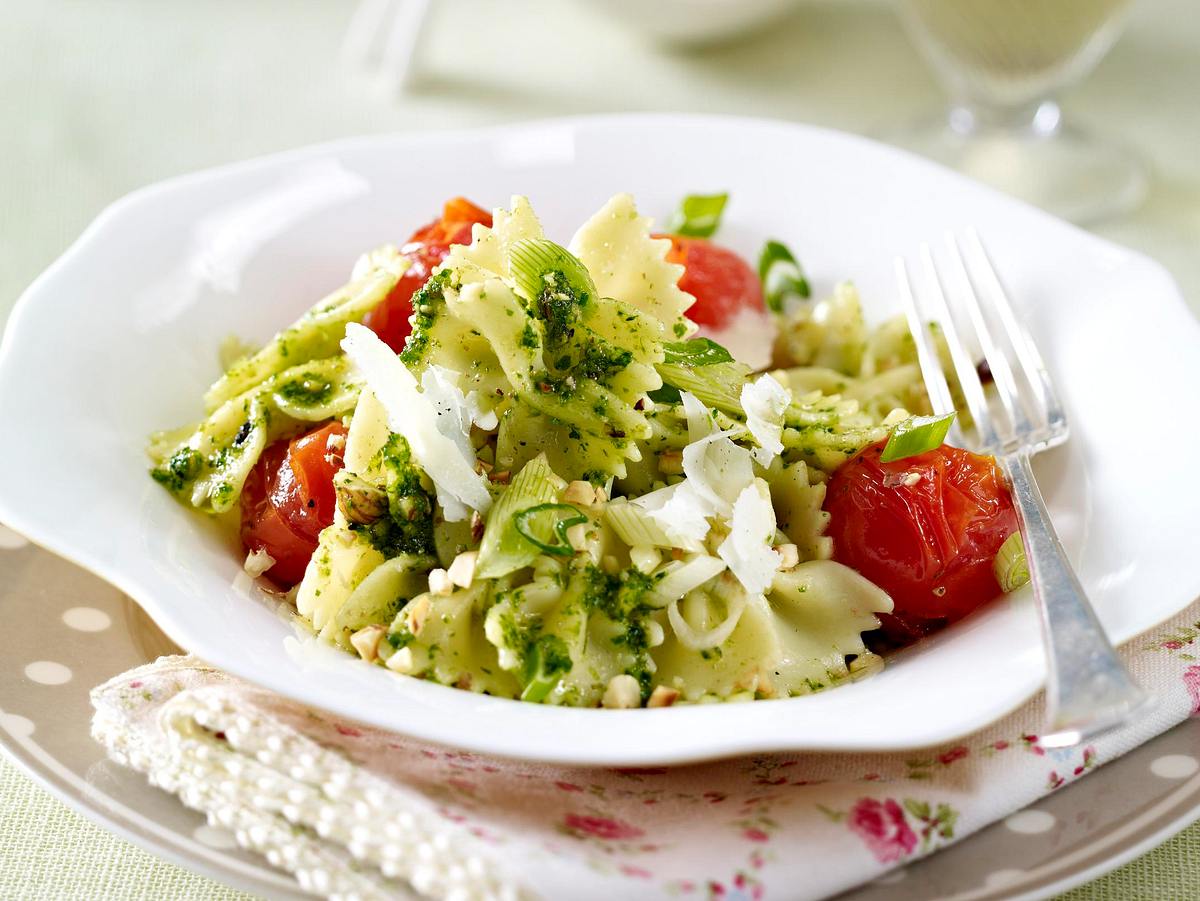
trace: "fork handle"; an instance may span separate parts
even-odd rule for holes
[[[1043,499],[1035,481],[1028,454],[1020,451],[997,458],[1010,484],[1042,626],[1048,664],[1046,695],[1047,734],[1040,738],[1044,746],[1069,746],[1123,722],[1148,701],[1146,693],[1133,681],[1112,646],[1068,560],[1052,524]]]

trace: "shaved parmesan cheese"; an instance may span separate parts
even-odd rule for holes
[[[682,453],[682,466],[688,483],[710,507],[713,513],[727,517],[731,514],[734,501],[745,488],[753,483],[754,477],[750,452],[734,443],[728,437],[735,433],[729,430],[713,433],[687,446]]]
[[[782,559],[771,548],[776,529],[776,520],[767,485],[762,479],[756,479],[741,492],[733,506],[733,512],[730,522],[730,534],[718,549],[718,553],[749,594],[761,594],[769,588]]]
[[[768,373],[754,382],[746,382],[741,391],[740,400],[746,415],[747,427],[759,446],[753,453],[754,459],[763,467],[769,466],[772,460],[783,451],[782,437],[784,413],[791,402],[791,393]]]
[[[712,412],[692,393],[684,391],[679,393],[688,426],[688,436],[689,444],[698,441],[712,433],[713,429]]]
[[[386,411],[388,427],[406,439],[417,462],[434,483],[438,500],[447,521],[461,521],[467,517],[469,508],[483,513],[490,507],[491,499],[484,477],[476,472],[474,454],[463,428],[464,419],[469,424],[472,415],[460,409],[448,410],[437,406],[456,403],[455,395],[448,390],[429,398],[418,388],[416,380],[392,350],[366,327],[351,322],[340,345],[360,371],[370,389]]]
[[[634,499],[630,504],[643,508],[649,516],[665,533],[677,548],[698,549],[709,530],[708,516],[712,513],[711,507],[689,482],[685,481],[658,490]]]
[[[477,392],[472,391],[465,396],[459,386],[461,376],[452,370],[431,363],[422,374],[422,393],[433,407],[438,417],[438,429],[445,435],[455,441],[463,455],[469,459],[474,459],[474,451],[469,439],[472,424],[486,430],[494,430],[498,424],[498,419],[494,411],[483,412],[479,403]]]
[[[697,398],[688,392],[681,392],[681,399],[687,419],[690,443],[682,452],[682,466],[686,480],[637,499],[633,503],[643,506],[667,533],[688,539],[693,545],[707,535],[709,528],[708,518],[714,516],[727,518],[731,515],[734,502],[744,488],[752,484],[754,479],[750,452],[730,441],[731,431],[713,432],[712,412]]]

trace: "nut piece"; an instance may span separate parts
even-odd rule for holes
[[[276,561],[265,549],[260,548],[250,551],[243,564],[244,571],[252,578],[257,578],[262,575],[275,565]]]
[[[627,674],[616,675],[611,679],[605,691],[601,702],[603,707],[611,709],[626,709],[639,707],[641,702],[640,686],[637,680],[632,676]]]
[[[462,588],[469,588],[473,581],[478,555],[478,551],[471,550],[458,554],[446,571],[448,577],[453,584]]]
[[[657,647],[662,645],[665,639],[665,630],[661,624],[653,620],[646,621],[645,631],[647,646],[651,648]]]
[[[682,452],[677,450],[667,450],[658,454],[658,466],[661,473],[665,475],[675,475],[683,473],[682,458]]]
[[[358,651],[361,658],[368,662],[375,662],[378,658],[378,648],[387,631],[383,625],[377,624],[372,624],[352,634],[350,638],[351,645]]]
[[[415,662],[413,653],[411,648],[407,647],[400,649],[387,660],[386,665],[388,669],[404,674],[411,674],[415,668]]]
[[[679,691],[664,685],[658,685],[652,692],[648,701],[647,706],[651,708],[664,707],[672,706],[679,696]]]
[[[430,592],[435,595],[446,596],[452,593],[454,586],[446,570],[438,568],[431,571],[428,578]]]
[[[429,595],[421,595],[410,603],[404,610],[409,630],[414,636],[419,635],[428,617],[432,603]]]
[[[569,483],[562,495],[563,502],[591,506],[596,502],[596,491],[588,481],[577,480]]]
[[[792,543],[777,545],[774,549],[780,558],[780,569],[791,569],[799,564],[798,546]]]
[[[366,524],[373,523],[388,512],[388,500],[386,492],[354,474],[343,469],[336,473],[333,480],[338,506],[347,520],[353,523]]]
[[[586,549],[588,529],[591,523],[579,523],[567,529],[566,536],[573,550],[580,551]]]

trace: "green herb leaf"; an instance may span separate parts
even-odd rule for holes
[[[791,296],[806,298],[811,296],[810,286],[799,263],[787,246],[777,240],[768,240],[759,257],[758,273],[763,286],[765,300],[768,308],[775,312],[782,312],[785,300]]]
[[[546,503],[520,510],[513,515],[512,521],[517,533],[544,553],[554,556],[571,556],[574,552],[566,533],[573,526],[588,522],[588,518],[572,505],[557,503]]]
[[[697,338],[682,342],[668,342],[663,345],[665,363],[675,365],[704,366],[730,362],[735,360],[726,348],[707,338]]]
[[[887,463],[924,453],[941,446],[957,413],[952,412],[939,416],[914,416],[896,425],[891,433],[880,457],[881,462]]]
[[[994,560],[993,569],[997,581],[1004,592],[1010,592],[1029,582],[1030,578],[1028,564],[1019,532],[1013,532],[1002,544]]]
[[[679,389],[671,385],[665,383],[662,387],[653,391],[648,392],[648,397],[656,404],[664,404],[669,405],[681,403],[681,393]]]
[[[521,700],[537,703],[542,702],[557,685],[573,665],[566,643],[557,635],[542,635],[533,645],[525,661],[523,676],[526,684],[521,694]]]
[[[728,199],[727,193],[712,195],[686,195],[676,211],[668,221],[666,227],[669,233],[690,237],[711,237],[719,227],[723,211]]]

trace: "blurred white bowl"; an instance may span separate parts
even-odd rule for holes
[[[632,28],[662,43],[680,46],[697,46],[717,43],[747,34],[781,18],[799,5],[799,0],[585,0],[588,4],[623,22]]]

